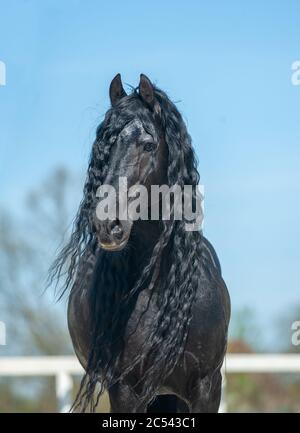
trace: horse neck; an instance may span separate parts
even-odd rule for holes
[[[95,276],[90,290],[95,294],[99,293],[97,288],[95,293],[93,288],[98,287],[102,293],[102,289],[106,293],[107,288],[115,285],[126,291],[131,289],[135,284],[152,256],[153,249],[161,234],[158,221],[136,221],[133,228],[131,238],[127,247],[123,250],[119,252],[106,252],[100,249],[95,271]]]
[[[135,225],[133,229],[132,242],[131,246],[133,258],[135,259],[137,264],[141,262],[143,266],[143,262],[151,257],[154,247],[159,239],[161,234],[161,230],[160,225],[158,221],[153,221],[149,220],[145,221],[140,220],[135,222]]]

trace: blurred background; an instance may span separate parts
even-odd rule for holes
[[[108,87],[116,73],[121,72],[124,84],[137,86],[140,72],[145,73],[175,101],[186,120],[198,156],[201,181],[205,188],[205,234],[216,248],[232,300],[229,353],[300,353],[300,347],[292,344],[292,323],[300,319],[299,276],[300,164],[300,87],[292,83],[292,64],[300,58],[300,4],[296,0],[259,2],[219,1],[139,1],[64,0],[0,0],[0,59],[6,66],[6,83],[0,86],[0,320],[6,327],[6,344],[0,345],[0,357],[17,356],[73,355],[66,323],[66,299],[56,302],[54,289],[45,291],[46,272],[58,248],[67,237],[80,200],[88,159],[96,128],[109,106]],[[300,411],[300,373],[262,374],[237,373],[227,375],[227,411]],[[45,412],[58,410],[54,378],[0,376],[0,412]],[[106,399],[101,410],[107,410]]]

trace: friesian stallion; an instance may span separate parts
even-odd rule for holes
[[[191,185],[195,188],[200,181],[190,136],[180,113],[165,93],[152,84],[145,75],[141,74],[139,86],[127,96],[119,73],[110,84],[111,107],[98,127],[90,158],[82,199],[69,241],[59,254],[51,269],[51,279],[60,278],[66,273],[65,290],[70,288],[68,310],[68,325],[76,355],[86,371],[73,407],[75,411],[95,411],[102,393],[107,389],[112,412],[218,412],[220,401],[222,380],[220,370],[225,356],[230,312],[230,298],[221,274],[219,261],[212,246],[199,230],[186,230],[184,219],[132,220],[108,219],[100,222],[96,214],[98,187],[104,184],[116,186],[120,176],[127,177],[128,186],[139,184],[149,189],[152,185]]]

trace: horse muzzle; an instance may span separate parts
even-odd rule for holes
[[[96,235],[98,239],[99,246],[106,251],[119,251],[123,249],[127,245],[130,235],[131,231],[132,223],[131,221],[121,221],[117,219],[112,221],[108,220],[104,221],[99,221],[95,224],[96,226]]]

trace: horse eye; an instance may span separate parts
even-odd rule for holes
[[[144,145],[144,149],[146,152],[150,152],[154,150],[155,150],[156,146],[156,143],[152,142],[146,142]]]

